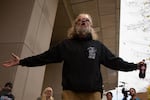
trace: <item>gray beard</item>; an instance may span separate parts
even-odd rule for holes
[[[91,31],[90,27],[85,28],[81,28],[78,26],[77,25],[75,29],[76,33],[77,34],[83,36],[85,36],[90,33],[91,33]]]

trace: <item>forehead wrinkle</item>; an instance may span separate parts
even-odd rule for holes
[[[90,16],[86,14],[81,14],[76,18],[76,22],[80,19],[85,18],[89,19],[89,20],[92,25],[92,20]]]

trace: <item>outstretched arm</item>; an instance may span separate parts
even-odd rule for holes
[[[14,66],[19,64],[20,58],[13,53],[12,52],[12,57],[14,57],[9,60],[2,63],[2,66],[6,67],[6,68]]]
[[[125,61],[121,58],[116,56],[112,53],[111,52],[107,47],[102,44],[101,51],[102,49],[102,54],[101,59],[103,60],[101,60],[103,65],[104,65],[110,68],[115,70],[126,71],[131,71],[139,69],[141,71],[142,70],[144,66],[146,66],[145,60],[141,61],[138,63],[137,64]]]

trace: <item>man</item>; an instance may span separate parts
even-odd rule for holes
[[[112,100],[113,96],[112,92],[107,92],[106,95],[107,100]]]
[[[125,71],[130,71],[138,69],[139,64],[129,63],[116,56],[109,51],[101,42],[97,40],[97,35],[94,30],[92,26],[93,24],[90,15],[86,14],[79,14],[75,20],[75,21],[72,26],[68,32],[68,39],[66,39],[60,43],[53,47],[52,47],[47,51],[41,54],[34,56],[22,59],[21,59],[17,56],[13,54],[12,53],[13,59],[8,61],[7,61],[2,65],[5,67],[9,67],[17,65],[27,66],[30,67],[43,65],[45,64],[63,62],[62,82],[63,90],[62,96],[62,100],[101,100],[102,86],[102,78],[100,70],[100,65],[102,64],[108,67],[109,68],[116,70]]]
[[[136,90],[134,88],[130,88],[129,93],[130,91],[130,96],[131,96],[130,100],[140,100],[136,95]]]
[[[13,86],[14,85],[10,82],[7,82],[4,86],[0,92],[0,100],[15,100],[15,98],[13,94],[11,93]]]

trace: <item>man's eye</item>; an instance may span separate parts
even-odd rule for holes
[[[79,22],[82,20],[80,19],[76,20]]]
[[[87,22],[89,22],[89,19],[86,19]]]
[[[88,19],[79,19],[75,22],[77,23],[78,22],[90,22],[90,20]]]

